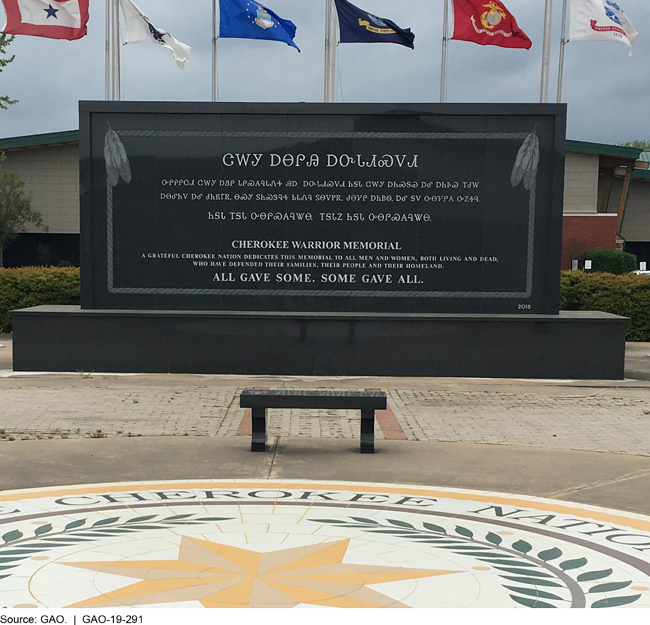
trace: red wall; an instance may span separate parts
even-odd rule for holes
[[[571,270],[571,260],[580,258],[584,252],[599,248],[616,249],[616,232],[617,214],[599,214],[597,215],[571,216],[564,216],[563,223],[562,258],[562,270]]]

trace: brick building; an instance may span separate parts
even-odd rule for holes
[[[4,265],[8,267],[35,264],[58,264],[63,261],[75,265],[79,265],[79,131],[70,131],[4,139],[0,139],[0,150],[5,153],[6,159],[0,167],[16,172],[25,183],[25,189],[31,197],[32,208],[41,212],[49,230],[48,234],[31,227],[4,251]]]
[[[639,260],[646,260],[645,248],[650,246],[650,173],[647,169],[648,162],[641,158],[641,149],[569,140],[566,144],[562,269],[571,269],[571,259],[579,259],[584,252],[599,248],[622,249],[639,255]]]

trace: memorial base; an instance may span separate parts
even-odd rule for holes
[[[267,375],[484,377],[576,379],[623,379],[624,369],[626,318],[599,312],[562,312],[556,315],[382,314],[97,310],[88,310],[75,306],[39,306],[13,312],[13,362],[15,371],[232,374]]]

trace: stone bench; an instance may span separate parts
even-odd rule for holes
[[[360,453],[374,453],[374,442],[375,410],[385,410],[387,405],[386,395],[382,392],[352,391],[311,391],[289,390],[256,390],[246,389],[240,393],[240,407],[252,409],[252,436],[251,451],[266,451],[266,412],[268,408],[287,409],[326,409],[361,410],[360,441]]]

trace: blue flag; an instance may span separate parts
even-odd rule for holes
[[[339,21],[341,43],[352,43],[356,42],[363,43],[383,42],[396,43],[414,49],[414,35],[410,29],[402,29],[393,22],[384,18],[380,18],[357,7],[346,0],[335,0]]]
[[[293,41],[296,31],[296,27],[291,21],[280,18],[276,13],[253,0],[220,0],[220,37],[227,38],[264,39],[284,42],[300,51],[298,47]]]

